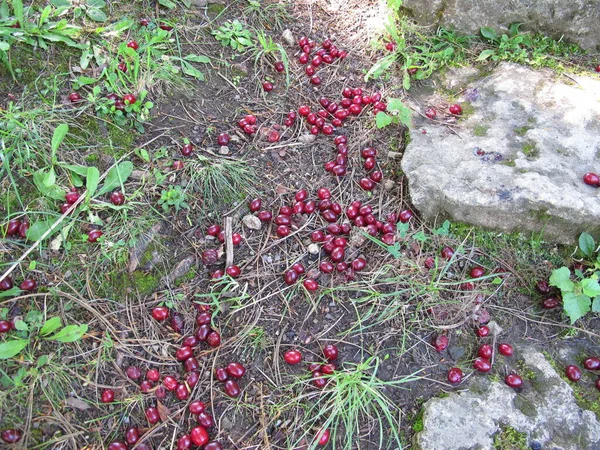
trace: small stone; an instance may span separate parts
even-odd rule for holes
[[[304,134],[300,136],[299,135],[298,141],[303,144],[308,144],[312,143],[316,140],[316,136],[311,134]]]
[[[383,185],[385,190],[388,191],[392,190],[394,188],[395,184],[395,182],[391,180],[387,179],[389,180],[385,180],[384,185]]]
[[[228,146],[221,146],[219,150],[219,154],[224,155],[228,155],[230,153],[229,148]]]
[[[252,230],[259,230],[261,227],[261,221],[256,216],[249,214],[245,216],[244,216],[242,220],[243,224],[248,228]]]
[[[325,319],[330,320],[334,320],[334,316],[329,313],[328,312],[325,316]]]
[[[295,44],[295,40],[292,32],[288,29],[287,29],[282,33],[282,37],[288,45],[292,46]]]
[[[495,321],[490,321],[487,325],[490,330],[492,336],[498,336],[503,332],[503,328]]]
[[[308,246],[308,253],[312,254],[313,255],[318,255],[320,251],[319,247],[317,244],[313,243]]]

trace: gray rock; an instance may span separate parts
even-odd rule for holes
[[[260,229],[262,224],[259,218],[253,215],[249,214],[242,218],[242,221],[246,227],[252,230],[258,230]]]
[[[509,426],[528,436],[528,441],[536,440],[543,444],[543,448],[552,448],[559,447],[565,450],[592,450],[600,448],[600,424],[593,412],[581,409],[577,404],[571,387],[562,380],[542,354],[531,348],[519,349],[526,365],[537,374],[535,384],[526,380],[524,390],[518,394],[512,389],[502,383],[492,381],[483,377],[473,382],[470,390],[452,394],[445,398],[433,398],[424,405],[423,422],[424,430],[415,437],[416,448],[425,450],[447,450],[478,449],[485,450],[493,448],[493,436],[504,426]]]
[[[299,142],[304,144],[308,144],[312,143],[316,140],[316,136],[312,134],[304,134],[300,136],[299,135],[298,140]]]
[[[600,0],[576,0],[572,1],[556,0],[538,0],[534,1],[514,0],[404,0],[403,9],[420,24],[440,26],[466,33],[477,34],[482,27],[490,27],[505,32],[512,23],[523,23],[522,30],[540,32],[558,40],[562,38],[577,43],[584,48],[593,48],[600,49],[600,36],[597,32],[597,25],[600,18]]]
[[[290,29],[286,29],[282,34],[282,37],[287,44],[291,46],[294,46],[296,42],[294,38],[293,34]]]
[[[479,84],[477,100],[471,103],[463,103],[464,116],[449,128],[442,124],[447,106],[438,107],[438,121],[431,121],[418,114],[414,118],[415,128],[402,160],[402,168],[408,178],[411,200],[425,218],[433,219],[440,215],[459,221],[504,231],[544,231],[544,238],[571,244],[583,230],[600,236],[600,191],[584,184],[582,178],[587,171],[600,172],[600,81],[592,78],[572,76],[576,83],[565,83],[566,78],[557,79],[551,71],[537,71],[514,64],[504,63]],[[420,99],[422,105],[439,105],[438,98]],[[477,148],[485,154],[478,157]]]
[[[230,151],[228,146],[220,146],[219,150],[219,154],[224,155],[229,155]]]

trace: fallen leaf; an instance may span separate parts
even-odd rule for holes
[[[169,408],[163,404],[158,400],[157,401],[157,407],[161,421],[163,422],[167,421],[168,418],[170,414],[171,413]]]
[[[90,406],[84,401],[78,398],[72,397],[68,397],[65,401],[66,406],[70,406],[71,407],[79,410],[84,411],[90,408]]]

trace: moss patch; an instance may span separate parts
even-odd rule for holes
[[[207,8],[207,12],[210,14],[218,14],[222,13],[225,9],[225,5],[218,3],[208,3]]]
[[[539,150],[536,145],[534,141],[528,141],[523,144],[522,149],[523,152],[527,158],[528,159],[534,159],[538,157],[539,157]]]
[[[142,296],[146,296],[152,294],[159,287],[159,276],[154,274],[137,271],[131,274],[115,271],[109,277],[111,280],[111,284],[102,287],[106,288],[106,296],[118,299],[119,297],[133,293],[137,293]]]
[[[493,448],[499,450],[528,450],[527,441],[527,434],[519,432],[513,428],[509,426],[501,427],[501,431],[494,436]]]
[[[489,129],[489,126],[483,125],[478,125],[474,128],[473,133],[474,135],[478,137],[481,137],[486,136]]]
[[[527,126],[521,126],[523,127],[518,127],[514,129],[515,134],[519,136],[523,136],[533,127]]]

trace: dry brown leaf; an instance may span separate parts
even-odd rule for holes
[[[163,404],[158,400],[157,401],[157,407],[161,421],[164,422],[167,420],[170,414],[171,413],[169,408]]]
[[[72,397],[70,397],[65,400],[66,405],[79,410],[83,411],[89,409],[90,407],[86,402],[78,398]]]

